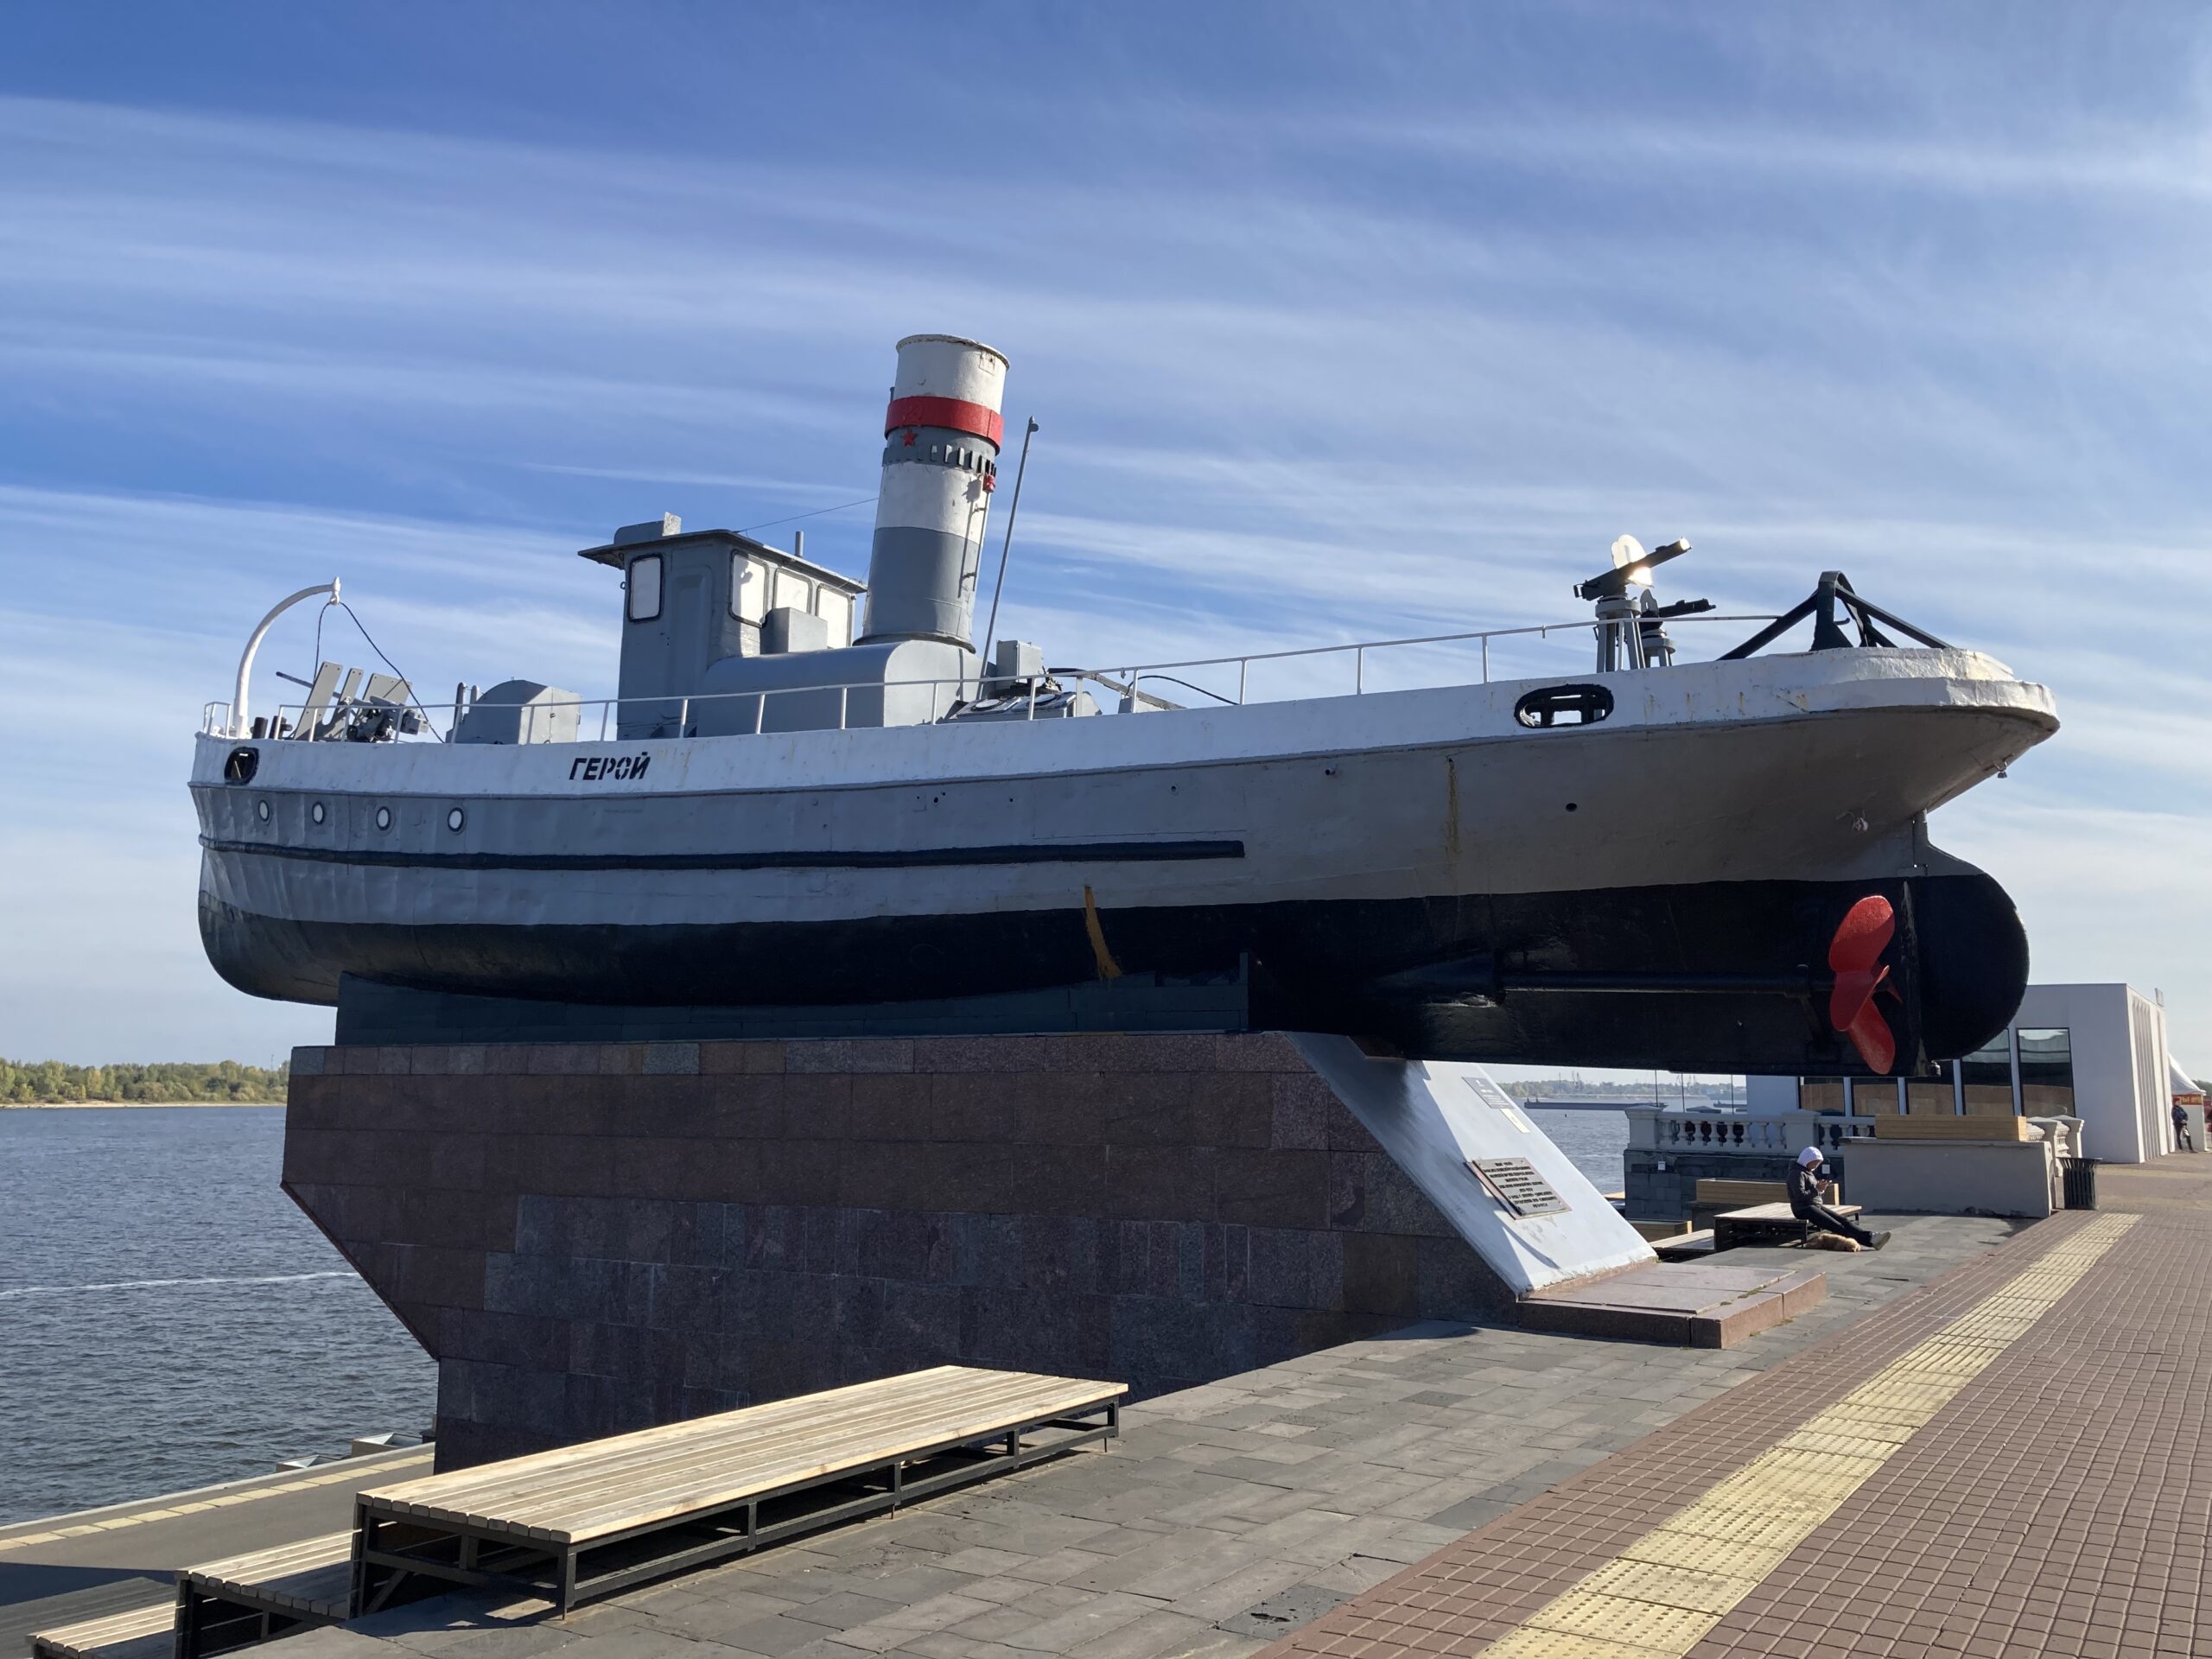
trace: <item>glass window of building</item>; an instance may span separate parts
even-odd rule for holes
[[[658,618],[662,606],[662,556],[655,554],[633,556],[627,568],[627,616],[632,622],[649,621]]]
[[[1965,1110],[1968,1114],[1993,1114],[2010,1116],[2014,1112],[2010,1033],[2003,1033],[1959,1062],[1963,1088]]]
[[[773,608],[791,607],[805,613],[810,608],[811,584],[806,578],[787,569],[779,569],[775,571],[771,604]]]
[[[2023,1107],[2028,1116],[2076,1116],[2069,1033],[2068,1028],[2022,1028],[2018,1032]]]
[[[740,554],[732,554],[730,613],[741,620],[757,625],[763,620],[767,607],[768,569],[765,564]]]
[[[1850,1081],[1850,1109],[1853,1115],[1862,1116],[1896,1116],[1899,1114],[1898,1083],[1895,1078],[1856,1078]]]
[[[1907,1083],[1907,1105],[1912,1116],[1955,1116],[1956,1111],[1952,1068],[1947,1064],[1941,1076],[1931,1078],[1911,1078]]]
[[[849,596],[824,585],[818,588],[816,594],[816,613],[827,623],[830,645],[834,648],[850,644],[852,626],[852,601]]]
[[[1847,1109],[1844,1079],[1837,1077],[1803,1077],[1799,1080],[1799,1109],[1808,1111],[1843,1112]]]

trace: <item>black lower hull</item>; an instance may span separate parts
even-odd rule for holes
[[[245,913],[201,896],[201,925],[211,958],[232,983],[256,995],[330,1003],[341,972],[384,986],[429,992],[621,1007],[867,1007],[1009,995],[1008,1020],[1023,1020],[1021,995],[1126,973],[1196,978],[1249,973],[1249,1026],[1344,1033],[1421,1058],[1783,1073],[1863,1072],[1857,1053],[1827,1020],[1826,946],[1847,909],[1870,893],[1889,898],[1900,924],[1889,955],[1895,999],[1883,1001],[1904,1071],[1966,1053],[2005,1028],[2027,983],[2027,944],[2011,900],[1986,874],[1962,872],[1883,880],[1740,882],[1385,901],[1317,901],[1107,911],[1093,927],[1082,910],[696,926],[507,926],[295,922]]]

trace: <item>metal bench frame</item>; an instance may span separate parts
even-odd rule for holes
[[[417,1579],[475,1587],[499,1586],[546,1598],[564,1615],[579,1602],[877,1512],[897,1510],[901,1504],[1118,1437],[1122,1402],[1116,1398],[1079,1414],[1028,1419],[923,1446],[893,1459],[858,1463],[753,1495],[730,1504],[685,1513],[565,1545],[518,1536],[493,1523],[458,1524],[379,1510],[368,1493],[357,1497],[352,1606],[356,1618],[403,1600],[438,1592],[435,1586],[410,1583]],[[763,1523],[760,1510],[778,1499],[866,1481],[878,1488]],[[695,1533],[703,1528],[719,1535],[704,1539],[672,1538],[667,1545],[594,1571],[584,1557],[659,1535]],[[908,1466],[963,1453],[973,1460],[909,1478]],[[1060,1430],[1052,1438],[1025,1444],[1025,1436]]]
[[[296,1607],[278,1608],[232,1593],[217,1595],[189,1585],[180,1576],[174,1659],[196,1659],[253,1646],[306,1628],[341,1624],[344,1618],[320,1616]],[[251,1634],[232,1634],[251,1618]]]

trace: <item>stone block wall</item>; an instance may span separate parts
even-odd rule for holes
[[[1506,1305],[1506,1290],[1280,1036],[1122,1035],[329,1048],[295,1051],[283,1184],[439,1363],[439,1465],[445,1468],[948,1361],[1116,1378],[1142,1395],[1172,1389],[1430,1317],[1478,1317]]]

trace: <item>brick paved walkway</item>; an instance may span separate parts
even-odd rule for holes
[[[1245,1659],[1271,1641],[1616,1453],[1970,1262],[1987,1259],[2022,1230],[1985,1217],[1909,1217],[1885,1253],[1824,1258],[1830,1297],[1803,1315],[1726,1351],[1601,1342],[1502,1326],[1425,1326],[1338,1347],[1130,1407],[1111,1455],[1083,1454],[591,1605],[559,1621],[542,1604],[446,1597],[285,1641],[282,1659],[545,1659],[557,1648],[563,1659]],[[1748,1250],[1745,1259],[1784,1268],[1804,1264],[1800,1252]]]
[[[2103,1213],[2063,1215],[1708,1404],[1318,1619],[1269,1649],[1267,1659],[1490,1653],[1501,1659],[1892,1656],[2182,1656],[2212,1652],[2205,1561],[2212,1540],[2212,1158],[2178,1154],[2139,1170],[2101,1170]]]

